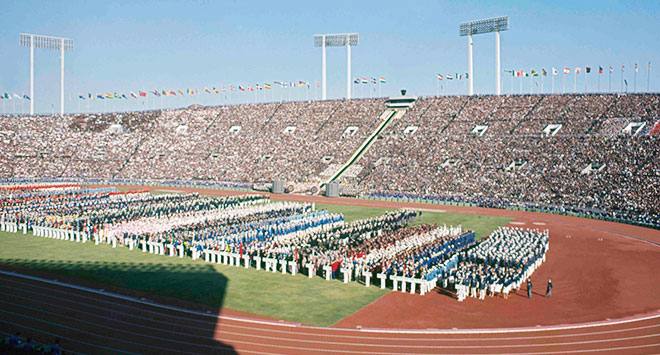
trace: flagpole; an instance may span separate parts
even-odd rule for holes
[[[510,87],[510,92],[512,96],[514,93],[514,86],[513,88],[514,82],[514,71],[512,70],[511,74]]]
[[[555,75],[554,72],[554,68],[553,71],[551,81],[551,93],[554,94],[554,84],[555,78],[554,80]]]
[[[523,77],[521,74],[519,82],[519,94],[523,95],[522,94],[522,83]]]
[[[435,89],[436,95],[435,95],[436,97],[439,96],[439,81],[437,75],[436,77],[436,91]]]
[[[634,81],[634,88],[633,92],[635,93],[637,92],[636,89],[636,78],[638,69],[637,64],[635,64]]]
[[[565,71],[562,77],[562,92],[564,95],[565,91],[565,76],[566,74]]]
[[[600,67],[599,66],[598,82],[598,93],[600,93],[600,79],[601,75],[602,75],[600,71]]]
[[[608,92],[611,92],[612,91],[611,86],[611,81],[612,71],[610,68],[609,72],[608,85]]]
[[[651,64],[649,61],[648,65],[647,74],[647,92],[650,92],[650,74]]]
[[[587,71],[585,66],[585,77],[584,92],[585,94],[587,91]]]
[[[577,73],[574,69],[574,93],[577,93],[576,84]]]
[[[544,79],[543,75],[544,76],[542,72],[541,81],[541,86],[540,93],[543,94],[544,92]]]
[[[621,85],[620,92],[623,92],[623,83],[624,85],[623,79],[624,81],[623,76],[624,70],[622,66],[621,71]]]

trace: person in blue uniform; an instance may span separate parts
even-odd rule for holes
[[[528,298],[531,299],[532,291],[533,284],[532,283],[531,279],[528,279],[527,282],[527,290]]]

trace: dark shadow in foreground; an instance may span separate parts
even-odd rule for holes
[[[97,262],[58,262],[43,260],[6,259],[0,261],[0,270],[29,275],[48,280],[74,284],[100,292],[72,288],[55,283],[31,279],[9,274],[0,274],[0,336],[8,336],[20,331],[23,336],[29,336],[36,342],[50,346],[59,337],[61,347],[65,352],[102,353],[139,353],[158,354],[179,352],[198,353],[236,353],[233,347],[215,339],[223,335],[216,331],[228,281],[226,277],[207,264],[186,264],[182,265]],[[111,297],[108,293],[119,294],[128,298]],[[178,309],[168,309],[153,304],[173,306]]]

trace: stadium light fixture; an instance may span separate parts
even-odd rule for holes
[[[473,61],[472,48],[473,46],[472,35],[495,32],[496,44],[496,80],[496,94],[501,95],[500,72],[500,32],[505,31],[509,29],[509,16],[500,17],[461,23],[459,27],[459,36],[463,37],[468,36],[468,75],[469,95],[473,95]]]
[[[73,51],[74,47],[74,43],[72,39],[21,33],[19,35],[20,45],[30,48],[30,114],[34,115],[34,48],[39,48],[51,50],[60,50],[61,72],[61,81],[60,89],[61,93],[60,98],[60,115],[63,115],[64,97],[64,51]]]
[[[326,47],[340,47],[344,46],[347,47],[347,99],[351,99],[351,47],[356,47],[359,43],[359,33],[347,33],[345,34],[322,34],[314,35],[314,47],[322,47],[322,100],[326,100]]]

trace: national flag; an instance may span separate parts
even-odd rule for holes
[[[243,87],[239,85],[238,88],[240,91],[245,91],[245,87],[244,89]]]
[[[85,99],[84,95],[80,94],[79,97],[79,99],[84,100],[85,100]]]
[[[624,71],[625,69],[625,65],[622,65],[622,69],[620,70]]]
[[[31,100],[29,96],[25,94],[23,94],[23,99]],[[79,95],[82,96],[80,97],[84,99],[84,96],[83,95]]]
[[[115,92],[114,95],[114,97],[120,99],[121,97],[121,95],[120,95]]]
[[[130,95],[132,98],[137,98],[137,95],[133,92],[131,90]]]
[[[115,97],[113,95],[109,93],[105,93],[105,98],[111,98]]]
[[[386,78],[382,77],[379,77],[379,82],[382,83],[386,83]]]
[[[315,85],[316,87],[320,87],[320,85],[318,81],[315,81]]]
[[[585,70],[587,74],[590,73],[592,68],[588,66],[587,67],[586,65]]]
[[[177,91],[179,95],[183,96],[185,94],[180,90]]]
[[[603,69],[600,65],[599,68],[599,74],[603,74]]]
[[[364,78],[364,76],[361,80],[361,81],[363,84],[367,84],[368,82],[367,78]]]
[[[437,74],[437,80],[443,81],[441,80],[443,80],[443,76],[441,74]]]
[[[260,84],[256,84],[255,87],[256,90],[262,90],[262,86],[261,88]]]
[[[100,99],[105,99],[105,97],[103,95],[99,94],[98,93],[96,97]]]
[[[453,80],[453,76],[450,74],[446,74],[446,76],[445,76],[447,80]]]
[[[14,95],[13,93],[14,98],[21,99],[21,96],[18,95],[14,93]]]
[[[162,92],[163,97],[164,96],[169,96],[169,92],[164,90]]]
[[[248,84],[247,86],[247,90],[252,91],[254,91],[254,89]]]
[[[552,67],[552,74],[554,75],[558,75],[558,70],[556,68]]]
[[[213,91],[216,95],[217,94],[219,93],[218,88],[217,90],[214,86]]]
[[[543,76],[547,76],[548,73],[546,72],[544,68],[542,68],[542,74]]]
[[[465,73],[465,79],[469,79],[469,73]]]
[[[94,100],[94,96],[90,93],[88,93],[88,98],[92,100]]]
[[[529,77],[530,75],[530,73],[524,72],[523,72],[525,77]]]
[[[462,79],[462,75],[460,74],[456,74],[457,80],[461,80]]]
[[[124,94],[123,94],[120,96],[124,99],[127,99],[127,96]]]
[[[512,76],[515,76],[515,74],[514,70],[506,69],[502,70],[507,73],[511,73]]]
[[[194,95],[195,93],[195,91],[191,89],[188,89],[187,92],[189,95]]]
[[[176,92],[172,90],[168,93],[171,94],[169,95],[176,96]]]
[[[266,89],[271,89],[271,84],[267,83],[265,83],[264,86]]]
[[[576,73],[574,74],[579,74],[581,72],[581,68],[580,67],[576,67],[574,71]]]
[[[648,65],[648,70],[650,73],[651,67],[651,62],[649,62]]]
[[[531,76],[538,76],[538,74],[535,70],[531,69]]]
[[[160,92],[156,90],[157,91],[155,91],[152,93],[156,96],[161,96],[161,93]]]
[[[563,73],[566,74],[570,74],[570,68],[565,67]]]
[[[140,97],[146,97],[147,95],[147,93],[145,92],[140,91],[139,94]]]
[[[211,93],[210,89],[206,88],[205,87],[205,92],[210,93]]]
[[[611,65],[609,68],[610,73],[614,71],[614,69]]]
[[[638,72],[638,65],[639,64],[635,63],[635,72]]]
[[[4,97],[6,99],[11,99],[9,95],[7,95],[9,94],[5,92]]]
[[[372,77],[371,78],[371,83],[376,84],[377,82],[376,78]]]
[[[308,85],[308,83],[303,81],[299,81],[299,86],[304,86]]]
[[[358,78],[354,78],[353,83],[356,84],[360,84],[360,79]]]

